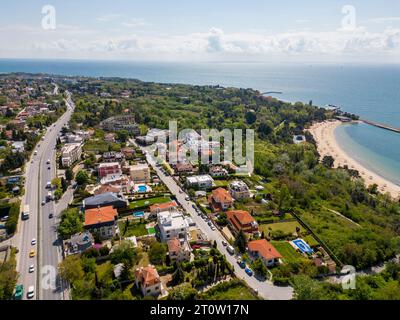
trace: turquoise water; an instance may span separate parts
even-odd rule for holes
[[[345,124],[335,129],[335,136],[343,149],[356,160],[367,168],[377,173],[392,182],[400,185],[400,136],[398,133],[386,131],[366,124]],[[387,144],[388,136],[390,136],[391,145]],[[391,152],[386,151],[390,148]]]
[[[0,59],[0,72],[39,72],[64,75],[77,75],[98,77],[103,76],[134,78],[146,81],[195,84],[201,85],[212,84],[258,89],[262,92],[269,91],[280,91],[284,93],[275,97],[285,100],[308,102],[312,100],[314,104],[322,106],[329,104],[341,106],[343,110],[355,113],[366,119],[382,122],[400,128],[400,65],[315,65],[252,63],[152,63],[99,61],[59,60],[28,60]],[[365,165],[374,171],[398,183],[400,179],[399,165],[400,161],[399,146],[400,134],[365,125],[339,128],[336,134],[344,148]]]

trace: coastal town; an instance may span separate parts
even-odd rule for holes
[[[332,140],[325,144],[324,124],[335,125],[344,120],[340,115],[309,105],[310,119],[301,124],[297,119],[261,123],[257,132],[261,140],[274,134],[269,143],[290,145],[291,151],[280,151],[279,160],[271,164],[271,170],[265,171],[267,161],[259,165],[260,153],[267,154],[268,150],[256,149],[256,171],[243,174],[240,166],[230,159],[215,164],[191,159],[191,153],[201,160],[225,149],[222,142],[205,140],[197,128],[173,140],[165,123],[138,109],[148,98],[157,105],[166,105],[162,99],[167,96],[178,113],[178,120],[186,110],[179,107],[204,99],[210,105],[212,98],[196,97],[194,92],[212,95],[213,99],[224,99],[236,95],[251,104],[251,99],[272,110],[279,103],[275,98],[262,96],[255,92],[234,91],[223,87],[188,87],[86,78],[37,76],[23,74],[0,77],[1,145],[0,149],[1,181],[0,263],[7,264],[13,280],[7,289],[13,299],[79,300],[102,299],[155,299],[188,300],[192,299],[289,300],[298,296],[299,283],[313,281],[339,287],[346,256],[351,248],[345,246],[347,239],[339,240],[341,229],[351,233],[370,227],[369,216],[361,217],[356,214],[366,202],[363,194],[370,194],[378,211],[380,197],[397,197],[399,189],[347,160],[347,156],[338,152]],[[307,176],[307,187],[293,177],[296,173],[314,168],[332,175],[336,169],[359,188],[352,195],[353,203],[347,201],[342,209],[335,205],[334,197],[340,194],[339,186],[332,196],[313,190],[309,202],[302,202],[315,178]],[[364,256],[363,251],[354,255],[352,262],[360,270],[394,259],[398,251],[386,239],[376,242],[385,247],[380,257]],[[251,109],[244,114],[248,125],[253,125],[263,111]],[[47,286],[42,286],[42,278],[49,269],[54,273]],[[171,161],[173,149],[180,155],[178,163]],[[316,139],[319,158],[311,151]],[[214,121],[211,113],[206,118],[210,127]],[[365,187],[358,186],[358,178],[365,180]],[[190,93],[194,97],[180,96],[181,91]],[[288,171],[290,161],[299,165]],[[382,220],[382,228],[389,232],[386,222]],[[219,107],[229,116],[222,103]]]

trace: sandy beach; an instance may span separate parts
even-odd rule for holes
[[[385,193],[390,193],[393,198],[398,198],[400,195],[400,186],[397,185],[386,179],[374,172],[366,168],[354,159],[340,147],[335,137],[334,132],[335,129],[343,123],[337,120],[335,121],[327,121],[314,124],[309,130],[313,135],[317,143],[318,151],[321,156],[321,160],[324,156],[329,155],[335,158],[334,167],[344,166],[346,165],[350,168],[358,171],[365,182],[366,186],[377,184],[380,192]]]

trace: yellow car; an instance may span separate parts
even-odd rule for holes
[[[35,256],[35,250],[31,250],[29,254],[30,259],[31,258]]]

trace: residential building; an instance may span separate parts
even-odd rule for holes
[[[179,239],[175,238],[173,239],[167,241],[167,242],[169,257],[171,262],[186,262],[190,261],[191,250],[187,242],[185,241],[181,242]]]
[[[249,212],[241,210],[233,210],[227,212],[227,218],[232,228],[237,232],[242,231],[246,233],[258,233],[258,225],[254,218],[251,216]]]
[[[107,133],[106,135],[105,133],[104,140],[106,142],[111,143],[115,143],[116,139],[115,141],[115,134],[113,133]]]
[[[157,214],[163,211],[174,210],[172,209],[177,209],[177,204],[175,201],[171,201],[171,202],[162,203],[151,205],[149,209],[150,209],[150,214]]]
[[[186,182],[189,188],[190,187],[200,189],[208,189],[212,187],[214,183],[214,181],[210,175],[200,175],[196,176],[186,177]]]
[[[185,174],[192,173],[194,170],[193,165],[189,163],[177,163],[175,166],[175,172],[178,174]]]
[[[25,141],[13,141],[12,146],[13,152],[19,152],[21,153],[25,151]]]
[[[94,243],[94,239],[91,233],[87,231],[86,231],[84,232],[83,232],[72,235],[70,239],[64,241],[65,254],[67,255],[74,254],[79,254],[87,250],[92,247]]]
[[[135,272],[135,283],[137,288],[141,290],[143,296],[159,296],[162,292],[162,285],[160,277],[155,267],[151,265],[149,265],[146,267],[137,268]]]
[[[114,132],[118,131],[125,130],[130,134],[134,136],[136,136],[140,134],[140,128],[138,124],[136,124],[135,120],[135,116],[131,115],[122,115],[120,116],[115,116],[107,119],[102,122],[101,125],[104,130]]]
[[[226,190],[222,188],[218,188],[213,190],[209,198],[209,202],[211,206],[215,211],[226,210],[232,206],[233,204],[233,199],[227,190]]]
[[[121,188],[116,186],[110,185],[100,185],[94,192],[95,195],[97,195],[110,192],[115,193],[119,193],[121,192]]]
[[[176,238],[180,239],[187,240],[187,235],[189,228],[187,221],[183,215],[183,214],[177,211],[161,211],[157,216],[158,226],[160,230],[160,238],[163,243],[171,239]]]
[[[233,198],[237,200],[245,199],[250,198],[250,191],[246,183],[240,180],[236,180],[229,184],[228,189]]]
[[[137,182],[135,183],[140,182],[147,183],[151,181],[150,170],[149,166],[146,164],[137,164],[128,167],[130,178],[131,176],[132,181]]]
[[[99,207],[85,210],[85,222],[84,227],[91,232],[96,234],[102,239],[108,239],[113,238],[116,234],[116,219],[118,215],[117,210],[111,206]]]
[[[122,152],[118,152],[110,151],[112,152],[107,152],[103,153],[102,157],[102,161],[106,163],[108,163],[119,162],[119,163],[124,161],[124,155]]]
[[[102,178],[108,175],[117,175],[122,174],[121,167],[121,165],[117,162],[112,162],[108,163],[107,162],[103,163],[100,163],[98,167],[98,175],[101,179]]]
[[[281,255],[272,244],[265,239],[260,239],[258,240],[250,241],[248,244],[248,251],[251,258],[254,259],[261,258],[264,263],[267,267],[273,266],[277,264],[279,264],[279,262],[282,257]]]
[[[83,203],[83,208],[88,209],[92,208],[96,208],[110,206],[117,209],[127,207],[127,202],[123,196],[122,194],[119,194],[111,192],[107,192],[107,193],[98,194],[91,197],[85,198],[82,203]]]
[[[123,147],[121,151],[126,159],[133,159],[133,158],[135,154],[135,150],[133,148],[127,147]]]
[[[70,143],[65,145],[64,145],[61,150],[61,158],[62,166],[65,167],[69,167],[75,162],[79,160],[80,160],[82,152],[82,145],[79,143]]]
[[[224,177],[228,176],[228,171],[222,167],[220,166],[214,166],[210,168],[209,171],[210,176],[215,177]]]

